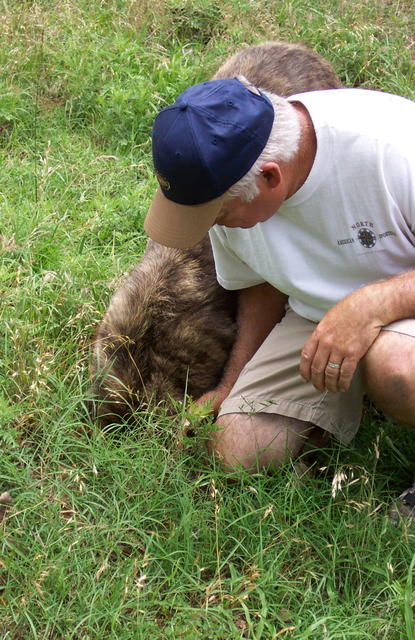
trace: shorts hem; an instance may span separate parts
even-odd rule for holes
[[[317,404],[312,405],[294,401],[281,399],[275,400],[268,400],[239,398],[232,400],[225,400],[219,412],[219,416],[231,413],[273,413],[311,423],[325,430],[331,434],[344,445],[349,445],[359,429],[361,415],[356,423],[352,424],[349,419],[348,423],[334,422],[331,416],[327,414],[326,410]]]

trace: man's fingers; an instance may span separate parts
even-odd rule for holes
[[[300,367],[300,374],[303,378],[307,382],[311,380],[312,375],[311,368],[317,349],[318,345],[318,341],[312,336],[305,345],[301,354]]]
[[[300,373],[305,380],[311,382],[317,390],[322,392],[326,390],[326,376],[325,374],[330,352],[322,343],[312,336],[312,338],[305,346],[303,350],[300,366]]]
[[[354,374],[358,363],[358,361],[354,359],[345,359],[342,364],[338,381],[338,390],[343,392],[348,390],[349,388]]]
[[[351,381],[357,365],[356,361],[346,358],[341,361],[341,357],[337,355],[338,356],[329,356],[325,370],[325,389],[331,392],[347,391],[350,386]]]
[[[315,388],[321,392],[328,390],[329,392],[347,391],[349,387],[355,370],[357,365],[357,360],[336,352],[332,353],[328,353],[321,345],[313,350],[314,344],[311,342],[311,349],[308,343],[301,354],[300,373],[305,380],[312,383]]]
[[[326,391],[326,365],[318,361],[312,364],[311,369],[311,376],[310,380],[316,389],[322,392]]]
[[[324,385],[326,390],[333,392],[339,391],[339,382],[341,375],[341,370],[342,364],[340,356],[330,356],[327,362],[325,369],[325,376]]]

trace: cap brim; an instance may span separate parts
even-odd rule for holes
[[[191,206],[174,203],[165,197],[160,187],[156,193],[145,220],[144,229],[151,238],[157,242],[168,247],[177,248],[189,248],[201,241],[213,225],[219,213],[226,196],[225,194],[206,203]]]

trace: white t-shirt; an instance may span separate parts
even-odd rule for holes
[[[290,101],[299,101],[307,108],[315,128],[317,139],[316,157],[308,178],[300,189],[284,203],[271,218],[248,229],[232,228],[216,225],[210,231],[218,281],[226,289],[240,289],[267,282],[288,295],[291,307],[302,317],[318,322],[329,308],[358,287],[415,268],[415,102],[385,93],[358,89],[341,89],[306,93],[290,97]]]

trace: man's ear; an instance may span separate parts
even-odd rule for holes
[[[267,162],[262,165],[261,170],[261,177],[265,179],[269,188],[275,188],[279,187],[283,179],[282,172],[279,164],[272,162]]]

